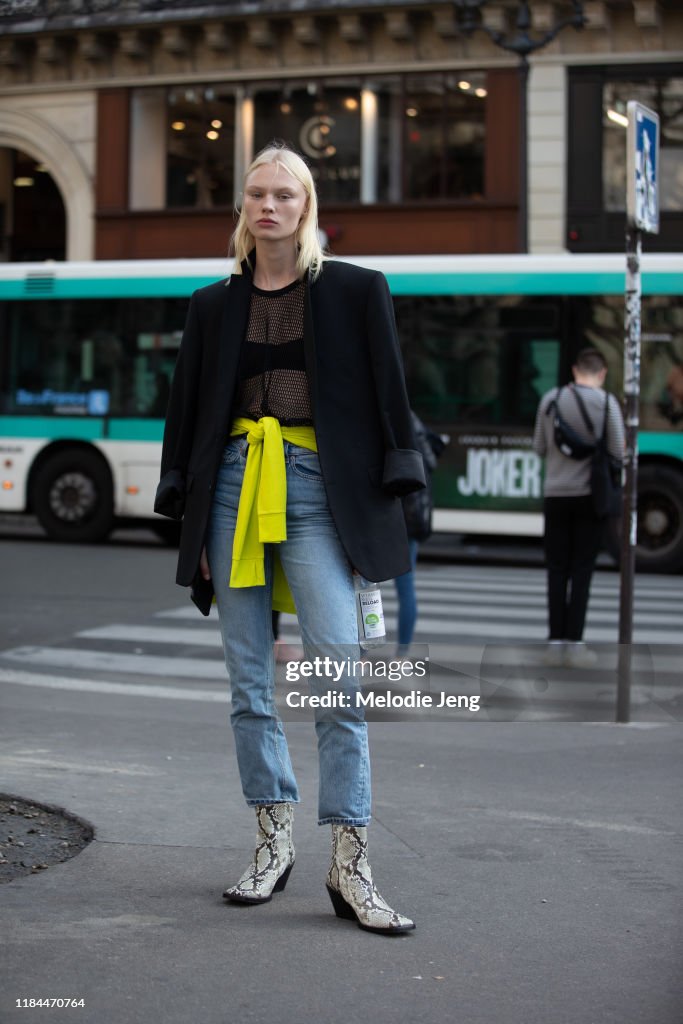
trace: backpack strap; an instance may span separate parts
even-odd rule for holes
[[[607,433],[608,416],[610,397],[610,393],[606,391],[603,424],[601,441],[606,443]]]
[[[552,415],[556,410],[559,411],[558,406],[559,397],[563,389],[559,386],[556,390],[556,393],[554,397],[549,403],[546,409],[546,415]]]
[[[597,433],[589,416],[584,402],[576,388],[572,387],[571,390],[578,404],[582,417],[587,428],[593,437],[597,439]],[[603,437],[604,435],[604,425],[603,427]]]
[[[609,404],[609,393],[605,392],[605,400],[602,429],[601,433],[599,437],[588,415],[584,402],[577,389],[572,388],[575,397],[580,409],[584,422],[597,441],[602,442],[606,441]]]

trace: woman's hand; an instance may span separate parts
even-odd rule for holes
[[[206,547],[203,547],[200,559],[200,572],[202,577],[207,581],[211,579],[211,573],[209,565],[206,551]]]

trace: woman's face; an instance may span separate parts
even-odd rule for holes
[[[282,241],[293,238],[307,206],[307,197],[302,184],[282,167],[276,164],[265,164],[256,168],[247,179],[244,191],[243,208],[248,230],[257,241],[270,240]]]

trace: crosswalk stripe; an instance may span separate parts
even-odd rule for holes
[[[70,647],[20,647],[0,653],[5,668],[0,671],[1,682],[8,672],[42,680],[63,678],[52,673],[62,671],[75,673],[74,688],[96,685],[100,692],[127,693],[162,695],[168,690],[189,695],[174,699],[204,699],[182,682],[228,684],[216,607],[204,618],[188,600],[182,606],[158,610],[146,623],[111,623],[73,633]],[[418,615],[414,645],[428,644],[431,656],[476,680],[487,645],[503,644],[510,650],[521,645],[544,645],[547,617],[545,569],[419,567],[415,577]],[[663,674],[678,679],[683,625],[681,580],[648,576],[636,578],[633,643],[651,647],[646,658],[659,683]],[[616,645],[618,639],[619,575],[599,572],[594,578],[585,634],[587,643]],[[398,597],[391,580],[382,586],[388,640],[384,657],[391,658],[396,636]],[[282,614],[278,636],[284,643],[302,646],[297,616]],[[139,681],[129,684],[106,679],[103,685],[83,678],[87,672],[132,677]],[[176,682],[174,686],[157,686],[144,681],[157,677]],[[207,700],[226,699],[218,691],[206,690]],[[67,675],[55,688],[66,688]],[[187,656],[193,647],[197,649],[194,657]],[[26,685],[48,685],[38,681]]]
[[[22,647],[1,653],[3,658],[17,663],[82,671],[100,671],[125,673],[135,675],[149,675],[170,678],[210,679],[225,681],[228,672],[222,660],[198,658],[167,657],[67,648]]]
[[[193,688],[140,684],[129,684],[103,680],[81,679],[34,673],[0,667],[0,683],[48,689],[119,696],[229,704],[231,695],[226,691],[216,691]],[[525,696],[529,703],[528,712],[542,716],[546,707],[549,715],[556,715],[554,708],[557,704],[565,705],[575,703],[577,699],[577,684],[553,681],[550,694],[540,699],[536,692],[523,693],[523,685],[513,693],[518,703],[517,711],[524,711]],[[653,692],[650,687],[633,686],[631,693],[631,702],[633,706],[660,702],[677,697],[680,693],[680,687],[662,686],[658,685]],[[615,699],[613,687],[607,687],[602,682],[587,682],[581,685],[581,700],[596,704],[613,704]],[[460,687],[461,693],[479,693],[479,687]],[[511,713],[516,714],[513,706]]]
[[[512,605],[489,602],[485,604],[469,601],[467,603],[438,601],[431,598],[421,598],[418,594],[417,601],[419,609],[433,609],[441,612],[441,617],[472,617],[481,616],[484,610],[487,619],[509,618],[527,619],[541,611],[544,620],[546,615],[546,602],[526,602]],[[648,611],[635,609],[634,620],[636,624],[650,624],[660,626],[671,625],[683,630],[683,614],[669,614],[670,608],[665,612],[653,609],[648,605]],[[611,622],[618,620],[618,607],[611,605],[600,605],[596,602],[590,601],[588,616],[590,620],[600,622]],[[394,599],[383,598],[383,609],[396,610],[399,603]]]
[[[507,607],[499,604],[493,605],[489,596],[477,595],[460,595],[444,599],[434,596],[433,592],[417,592],[417,601],[420,606],[432,606],[436,608],[442,608],[446,611],[464,601],[467,606],[477,606],[483,611],[493,608]],[[674,602],[663,602],[647,601],[646,610],[642,610],[645,606],[643,602],[636,603],[634,614],[636,618],[642,615],[671,614],[675,607]],[[616,597],[596,597],[591,595],[589,606],[589,617],[594,610],[613,611],[616,616],[619,610],[619,603]],[[517,607],[538,610],[547,608],[547,602],[544,596],[539,595],[525,598],[523,602],[510,596],[510,602]],[[395,595],[382,591],[383,607],[398,606],[398,601]],[[673,616],[677,625],[683,629],[683,612]]]
[[[491,642],[502,640],[534,641],[539,642],[546,638],[546,625],[544,620],[539,620],[537,624],[527,625],[523,618],[512,621],[502,621],[497,618],[486,622],[468,619],[463,625],[461,632],[469,636],[483,637]],[[418,642],[421,636],[451,636],[456,640],[458,632],[455,622],[422,622],[418,619],[415,635]],[[641,628],[635,623],[633,633],[634,642],[668,644],[672,643],[674,635],[669,631],[646,628]],[[588,641],[603,642],[616,642],[618,637],[616,618],[610,627],[587,624],[584,639]],[[386,619],[388,627],[394,627],[397,622],[390,617]]]
[[[426,568],[419,566],[417,572],[418,581],[436,580],[449,585],[466,585],[485,588],[501,583],[510,588],[544,586],[546,578],[546,570],[542,568],[517,570],[505,570],[493,569],[487,572],[483,568],[467,573],[460,567]],[[636,574],[634,580],[635,587],[653,595],[660,595],[667,593],[680,596],[681,586],[680,577],[674,576]],[[620,576],[617,572],[609,573],[596,572],[592,579],[592,588],[619,590]]]
[[[4,660],[37,667],[70,669],[80,671],[99,671],[170,678],[225,680],[227,672],[222,659],[161,656],[113,651],[89,650],[74,648],[20,647],[1,653]],[[526,642],[539,643],[542,639],[542,628],[519,622],[492,622],[468,621],[463,631],[467,637],[495,643],[507,642],[518,644]],[[447,636],[457,648],[457,636],[451,623],[438,621],[429,624],[428,629],[418,623],[414,639],[415,644],[427,642],[429,638]],[[644,631],[635,628],[633,642],[647,644],[671,644],[672,633],[649,629]],[[616,643],[617,639],[616,627],[608,628],[590,626],[586,631],[586,641]],[[387,620],[388,629],[395,629],[396,622],[390,616]],[[293,638],[288,635],[282,635],[282,640],[300,642],[297,637]],[[219,652],[220,646],[212,639],[210,644]]]
[[[524,602],[535,599],[542,602],[546,601],[546,591],[545,582],[523,588],[512,586],[503,582],[483,585],[463,586],[459,584],[431,584],[418,577],[416,581],[416,592],[419,598],[440,597],[446,600],[452,595],[459,596],[464,600],[478,601],[484,603],[491,594],[501,597],[505,596],[517,602],[523,597]],[[670,597],[660,590],[645,591],[635,588],[635,602],[645,600],[664,610],[682,602],[683,596],[683,585],[678,591],[670,590]],[[184,606],[157,612],[156,616],[166,618],[185,618],[197,620],[203,618],[192,603]],[[591,602],[597,600],[612,600],[618,603],[619,597],[619,587],[600,588],[594,585],[591,589]],[[392,582],[382,583],[382,594],[387,596],[396,593]],[[217,617],[217,610],[213,605],[209,618]]]
[[[486,637],[488,642],[474,644],[463,642],[444,643],[417,637],[413,646],[413,660],[425,657],[430,661],[433,672],[444,666],[448,672],[459,672],[478,678],[482,660],[517,666],[521,664],[537,670],[550,671],[543,659],[547,651],[547,643],[537,638],[527,641],[498,642]],[[640,642],[635,644],[632,654],[632,669],[641,672],[657,671],[659,678],[664,674],[680,678],[681,650],[673,645],[652,645]],[[602,646],[597,648],[598,641],[594,639],[593,644],[599,655],[600,670],[616,671],[618,658],[619,644],[613,639],[609,641],[601,641]],[[377,656],[390,662],[394,656],[392,643],[388,642],[385,646],[377,649]],[[295,638],[283,638],[288,641]]]
[[[140,684],[130,684],[101,680],[79,679],[72,677],[63,677],[13,670],[0,667],[0,682],[18,685],[82,692],[167,699],[229,704],[230,700],[229,692]]]
[[[458,626],[462,627],[461,632],[480,637],[504,639],[543,640],[545,633],[545,618],[531,625],[523,609],[491,609],[489,622],[480,622],[478,610],[462,606],[454,609],[449,617],[442,616],[431,620],[423,615],[418,621],[415,633],[416,639],[433,635],[452,636],[458,632]],[[220,635],[212,630],[171,629],[162,627],[138,627],[112,624],[76,634],[79,638],[152,643],[178,644],[216,648],[221,648]],[[618,622],[616,615],[595,612],[586,631],[588,639],[616,642]],[[651,622],[654,626],[664,624],[659,616],[643,617],[635,623],[634,637],[641,642],[658,643],[671,642],[671,633],[644,627]],[[280,640],[300,642],[298,629],[280,629]],[[388,630],[396,629],[398,618],[385,612],[385,623]]]
[[[476,582],[464,584],[458,581],[438,581],[430,582],[418,577],[416,581],[416,589],[428,593],[444,593],[457,592],[465,596],[473,594],[507,594],[513,597],[538,595],[546,597],[546,583],[545,578],[533,584],[519,585],[504,580],[488,583]],[[645,598],[663,601],[674,600],[680,601],[683,594],[683,587],[666,591],[659,589],[639,588],[636,583],[635,592],[636,598]],[[612,586],[601,586],[593,583],[590,594],[602,597],[619,596],[619,588],[618,583]],[[393,583],[382,583],[382,589],[393,589]]]
[[[120,624],[111,624],[105,626],[84,630],[75,634],[78,638],[103,640],[126,641],[133,643],[160,643],[202,647],[221,648],[221,636],[218,630],[210,629],[185,629],[174,627],[152,626],[143,626]]]
[[[445,584],[479,587],[485,587],[502,583],[510,588],[544,586],[547,576],[546,569],[534,569],[524,570],[517,574],[506,571],[492,572],[488,574],[478,571],[466,576],[458,567],[446,567],[439,569],[424,569],[418,566],[417,579],[424,581],[438,581]],[[636,574],[634,578],[634,586],[654,594],[681,592],[680,578],[674,575],[649,576]],[[615,573],[593,573],[592,586],[605,589],[618,589],[620,585],[620,574]]]

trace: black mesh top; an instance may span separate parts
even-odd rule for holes
[[[304,357],[304,310],[306,282],[302,280],[273,291],[265,291],[253,286],[247,330],[241,351],[236,409],[237,415],[257,420],[264,416],[276,417],[283,426],[313,425],[309,390]]]

